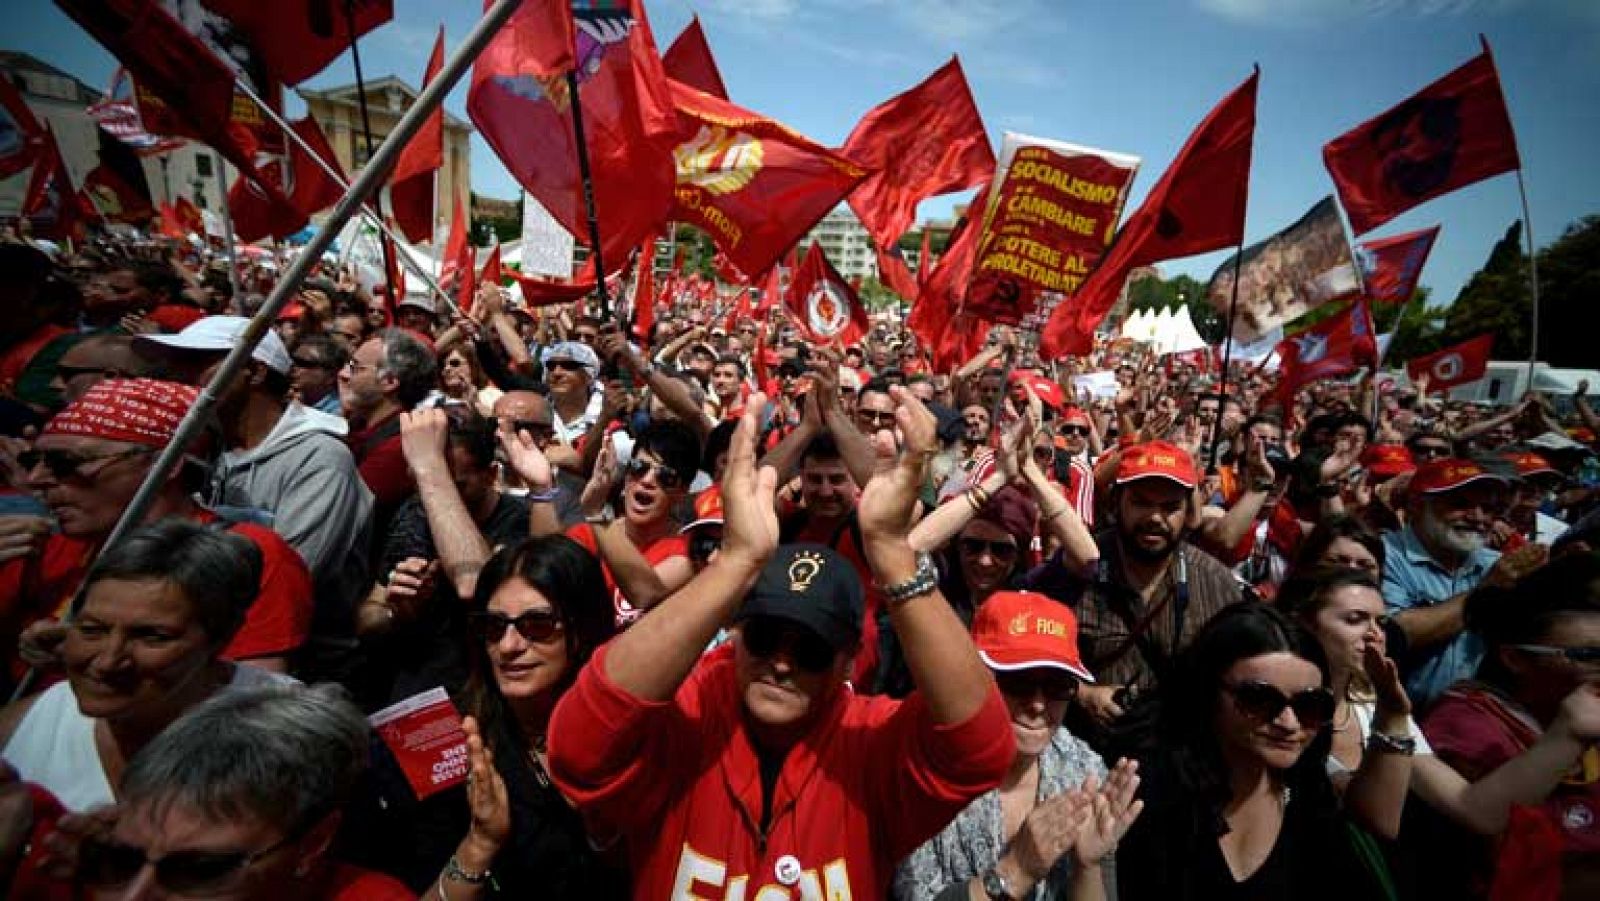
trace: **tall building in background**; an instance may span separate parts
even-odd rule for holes
[[[866,229],[848,207],[842,205],[825,216],[810,232],[802,244],[820,243],[829,260],[838,272],[847,279],[877,277],[877,268],[873,245]]]

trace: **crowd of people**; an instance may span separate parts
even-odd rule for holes
[[[511,289],[485,284],[464,307],[389,289],[332,260],[319,264],[231,382],[214,386],[213,420],[155,484],[143,521],[112,547],[105,541],[274,285],[277,269],[257,262],[238,269],[182,246],[109,239],[64,252],[0,241],[0,276],[12,318],[0,342],[0,683],[14,699],[0,711],[0,882],[13,898],[696,898],[751,899],[1600,898],[1600,419],[1584,398],[1530,395],[1502,408],[1454,401],[1423,383],[1381,391],[1374,373],[1320,382],[1285,398],[1270,368],[1158,357],[1142,344],[1103,338],[1086,357],[1041,361],[1028,334],[997,326],[980,354],[947,372],[892,314],[851,347],[817,342],[772,303],[741,319],[732,294],[651,297],[648,333],[633,333],[594,300],[530,310]],[[469,775],[462,784],[420,798],[368,715],[441,687],[461,716]]]

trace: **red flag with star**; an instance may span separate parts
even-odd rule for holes
[[[857,342],[869,329],[866,311],[857,294],[828,261],[820,243],[812,243],[796,274],[787,297],[787,309],[802,330],[816,343],[849,345]]]

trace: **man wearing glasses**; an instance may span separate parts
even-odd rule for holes
[[[294,345],[291,354],[292,367],[290,372],[293,389],[299,402],[312,409],[334,416],[342,415],[339,403],[337,375],[346,365],[348,354],[330,333],[311,333],[302,337]]]

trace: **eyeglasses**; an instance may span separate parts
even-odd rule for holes
[[[1600,665],[1600,646],[1565,647],[1531,644],[1516,644],[1509,647],[1531,654],[1542,656],[1560,656],[1575,664],[1586,666]]]
[[[1036,669],[1019,671],[995,671],[994,676],[998,687],[1003,694],[1017,699],[1031,699],[1038,693],[1042,693],[1048,701],[1069,701],[1076,697],[1080,683],[1078,679],[1065,671],[1050,669]]]
[[[1075,425],[1065,425],[1058,428],[1058,433],[1064,436],[1088,437],[1090,429],[1087,426]]]
[[[375,364],[361,364],[352,357],[343,367],[343,371],[347,371],[353,375],[366,370],[374,370],[380,367]]]
[[[83,473],[82,468],[91,463],[112,461],[155,453],[155,448],[133,448],[127,450],[92,456],[79,456],[60,450],[31,450],[18,453],[15,458],[27,473],[42,464],[57,480],[79,475],[89,478],[103,470],[104,466],[96,469],[94,473]]]
[[[155,867],[155,880],[163,890],[177,895],[198,896],[227,890],[232,882],[248,867],[288,845],[298,838],[298,834],[291,834],[268,847],[254,852],[185,850],[177,851],[157,859],[150,859],[143,848],[127,844],[92,838],[85,838],[79,846],[77,877],[84,884],[100,887],[123,886],[134,880],[147,864]]]
[[[1262,681],[1249,681],[1231,685],[1224,685],[1224,689],[1232,694],[1239,709],[1248,716],[1263,722],[1271,722],[1277,719],[1285,707],[1290,707],[1301,726],[1308,731],[1316,731],[1331,720],[1336,704],[1333,694],[1325,688],[1308,688],[1287,696],[1275,686]]]
[[[444,368],[457,368],[467,366],[467,361],[464,359],[456,357],[452,357],[447,359],[444,363]]]
[[[586,344],[594,344],[598,339],[598,333],[594,332],[579,332],[575,334],[575,338],[579,341]]]
[[[665,490],[672,491],[684,485],[684,478],[680,473],[671,467],[639,457],[633,457],[629,462],[626,471],[628,477],[634,479],[642,479],[654,470],[657,483]]]
[[[721,533],[707,529],[696,529],[690,536],[688,546],[688,554],[691,560],[698,562],[708,561],[715,552],[720,549],[722,538]]]
[[[743,646],[753,657],[770,658],[785,649],[792,660],[800,669],[813,674],[826,671],[832,664],[835,650],[818,635],[805,628],[771,617],[752,617],[743,624],[741,631]]]
[[[893,425],[895,416],[893,411],[877,411],[865,409],[859,409],[856,414],[859,420],[874,427],[879,428]]]
[[[292,357],[292,363],[295,367],[311,369],[335,370],[333,369],[341,368],[329,362],[303,357]]]
[[[468,613],[467,624],[473,635],[486,644],[496,644],[502,640],[508,628],[514,628],[523,639],[535,643],[547,642],[563,631],[563,624],[555,612],[547,609],[530,609],[512,618],[495,611],[485,611]]]
[[[546,365],[548,369],[575,372],[584,370],[585,366],[580,361],[565,359],[550,360]]]
[[[1007,563],[1014,561],[1020,551],[1015,543],[1008,541],[992,541],[978,538],[964,537],[959,539],[958,546],[962,555],[976,558],[987,552],[996,562]]]

